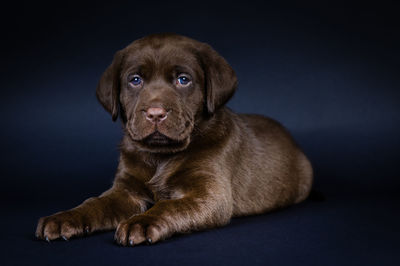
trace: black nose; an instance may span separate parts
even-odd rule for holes
[[[160,107],[152,107],[146,110],[146,119],[152,122],[153,123],[159,123],[166,119],[167,117],[167,113],[165,109]]]

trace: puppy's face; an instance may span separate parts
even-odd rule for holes
[[[236,77],[234,72],[224,59],[206,44],[181,36],[169,34],[160,34],[146,37],[138,40],[116,54],[113,62],[103,75],[97,89],[97,97],[103,105],[112,115],[114,120],[120,115],[124,124],[125,131],[139,149],[151,152],[164,153],[178,152],[186,148],[190,143],[194,127],[205,115],[210,116],[232,96],[236,87]]]
[[[158,39],[151,42],[147,41],[141,46],[136,44],[125,51],[125,59],[121,71],[121,80],[120,103],[126,117],[126,129],[131,138],[143,148],[151,150],[180,150],[186,147],[190,142],[190,136],[194,126],[195,120],[203,110],[204,98],[204,73],[195,56],[184,43],[175,41],[162,42]]]

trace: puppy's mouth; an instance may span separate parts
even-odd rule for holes
[[[135,146],[141,150],[156,153],[174,153],[185,150],[188,146],[191,140],[191,133],[193,129],[193,123],[189,121],[179,127],[173,127],[174,125],[165,124],[166,121],[159,125],[157,124],[143,123],[144,121],[132,119],[128,121],[125,128],[128,134],[135,144]]]
[[[155,132],[146,137],[142,140],[143,143],[149,146],[178,146],[182,145],[184,141],[180,141],[172,139],[163,134],[158,131],[155,131]]]

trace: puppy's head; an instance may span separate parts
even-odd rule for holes
[[[182,36],[171,34],[155,34],[135,41],[125,48],[116,53],[112,63],[104,72],[97,87],[97,97],[106,110],[110,112],[114,121],[120,116],[123,122],[126,132],[138,147],[142,150],[161,153],[169,153],[183,150],[189,145],[194,127],[202,119],[213,114],[230,99],[236,89],[237,79],[233,70],[225,60],[208,45]]]

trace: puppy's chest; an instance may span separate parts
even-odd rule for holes
[[[174,176],[154,175],[150,180],[145,183],[145,185],[148,190],[152,192],[154,202],[155,201],[177,199],[183,198],[185,194],[183,189],[179,185],[174,182],[172,182],[174,178]]]
[[[154,201],[164,200],[171,199],[178,199],[184,197],[184,191],[179,183],[179,178],[175,175],[179,168],[179,164],[175,162],[169,161],[162,162],[157,164],[151,164],[137,161],[128,165],[131,166],[127,170],[129,171],[129,175],[133,177],[140,182],[152,193]]]
[[[151,190],[153,194],[153,199],[155,202],[163,200],[179,199],[184,197],[184,195],[185,195],[183,191],[177,188],[171,188],[165,189],[167,188],[161,189],[156,188],[154,189],[153,187],[149,187],[149,190]]]
[[[157,168],[154,174],[149,181],[145,183],[146,186],[152,193],[155,201],[173,199],[178,199],[183,197],[184,193],[180,185],[178,176],[176,176],[176,165],[172,165],[168,161],[167,163],[163,163],[157,166]]]

